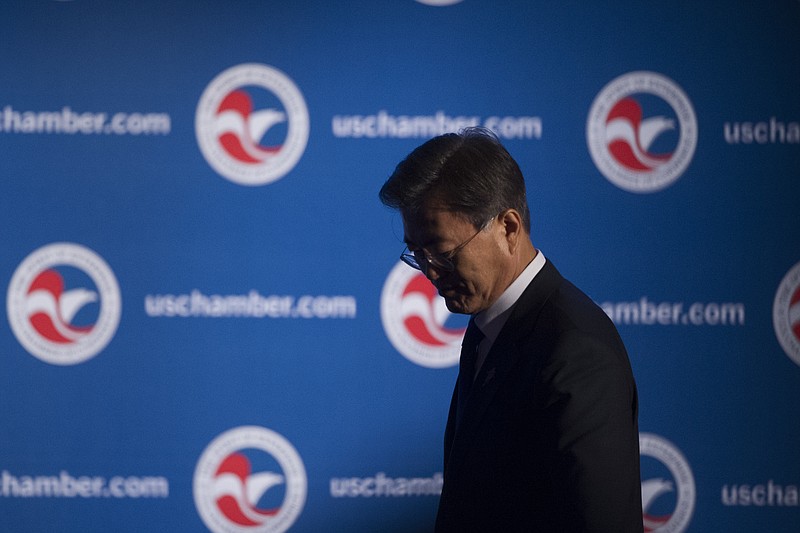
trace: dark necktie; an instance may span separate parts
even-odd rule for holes
[[[474,322],[474,320],[470,319],[462,344],[460,359],[458,383],[458,396],[456,420],[456,426],[460,423],[470,392],[474,380],[480,342],[484,339],[484,335]]]

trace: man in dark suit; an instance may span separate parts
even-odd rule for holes
[[[530,241],[530,222],[524,179],[517,164],[492,133],[475,128],[430,139],[402,161],[380,191],[381,202],[401,211],[407,247],[401,259],[426,274],[452,312],[472,315],[462,348],[459,373],[445,432],[443,488],[436,521],[436,532],[642,532],[642,519],[636,389],[625,347],[609,318],[585,295],[562,276]]]

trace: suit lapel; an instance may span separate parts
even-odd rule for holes
[[[469,442],[479,427],[481,421],[499,388],[504,384],[513,373],[522,354],[518,347],[518,339],[526,337],[535,329],[541,309],[563,279],[553,265],[548,261],[520,297],[506,323],[491,348],[477,376],[460,424],[457,428],[449,421],[445,440],[453,439],[449,446],[449,463],[451,468],[459,462],[468,448],[465,444]]]

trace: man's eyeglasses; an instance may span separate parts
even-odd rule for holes
[[[455,265],[453,261],[454,257],[478,235],[482,231],[483,231],[492,219],[490,219],[487,223],[483,224],[473,235],[453,249],[449,251],[437,254],[431,254],[422,249],[411,252],[407,246],[399,258],[404,262],[413,268],[421,271],[425,273],[430,265],[440,271],[447,272],[451,272],[455,269]]]

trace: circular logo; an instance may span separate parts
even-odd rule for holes
[[[427,5],[432,6],[447,6],[456,4],[461,2],[463,0],[417,0],[417,2]]]
[[[680,533],[687,529],[693,513],[696,495],[694,478],[688,462],[679,449],[667,440],[655,434],[641,433],[639,438],[642,461],[642,499],[644,532],[657,531],[661,533]]]
[[[624,190],[636,193],[650,193],[666,188],[679,178],[691,162],[698,137],[696,117],[690,100],[677,84],[663,75],[651,72],[633,72],[621,76],[608,83],[595,98],[588,115],[586,131],[588,148],[595,165],[610,182]]]
[[[776,292],[773,305],[773,323],[776,336],[785,353],[798,365],[800,365],[800,261],[784,276]]]
[[[259,426],[242,426],[227,431],[212,440],[200,456],[194,473],[193,486],[195,505],[205,525],[214,533],[250,533],[283,532],[289,529],[300,514],[305,504],[307,489],[307,479],[303,462],[294,447],[284,437],[273,431]]]
[[[38,249],[25,258],[15,271],[9,285],[7,297],[7,314],[12,331],[20,343],[29,353],[45,362],[58,365],[74,365],[88,360],[105,348],[115,334],[121,315],[121,298],[118,283],[108,264],[93,251],[81,245],[69,243],[54,243]]]
[[[467,325],[454,326],[450,323],[459,321],[459,317],[448,310],[444,301],[430,282],[423,274],[400,261],[395,266],[390,273],[383,287],[381,298],[381,316],[384,329],[391,343],[406,358],[419,365],[430,368],[444,368],[458,364],[463,336]]]
[[[305,149],[309,135],[309,116],[303,96],[291,79],[275,68],[260,64],[242,64],[225,70],[213,79],[201,96],[196,110],[195,129],[200,150],[211,167],[224,177],[237,184],[251,186],[272,183],[285,175],[297,164]]]

